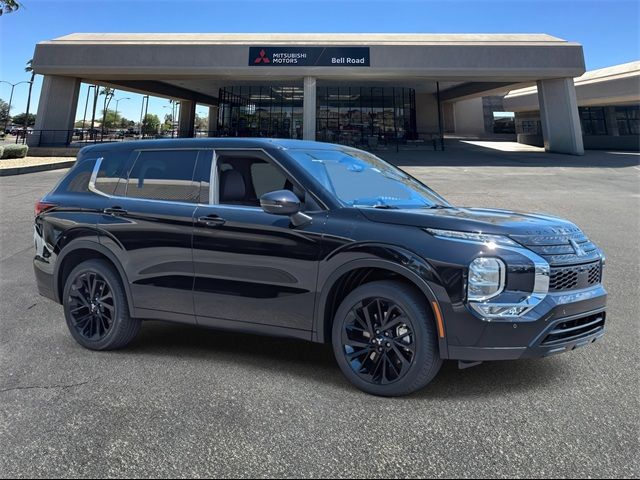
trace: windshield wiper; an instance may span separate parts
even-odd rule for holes
[[[430,206],[426,207],[422,207],[424,208],[431,209],[452,209],[456,207],[446,205],[438,204],[435,205]]]
[[[399,207],[391,205],[385,204],[377,204],[372,206],[373,208],[382,209],[398,209]]]

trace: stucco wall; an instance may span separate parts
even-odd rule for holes
[[[465,135],[479,135],[485,133],[485,129],[483,107],[483,101],[481,97],[460,101],[454,104],[455,116],[455,133]]]

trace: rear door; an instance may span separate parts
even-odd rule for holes
[[[311,198],[305,199],[306,192],[263,152],[248,150],[216,150],[216,176],[213,183],[217,185],[212,204],[198,206],[195,215],[196,221],[193,240],[195,277],[194,296],[198,324],[233,328],[232,322],[265,326],[280,327],[279,334],[285,333],[288,328],[294,336],[303,336],[311,331],[321,242],[321,235],[326,215]],[[295,228],[288,217],[265,213],[259,206],[259,198],[262,194],[279,189],[291,189],[306,202],[306,213],[312,218],[309,223]]]
[[[118,256],[126,272],[130,284],[137,315],[195,323],[192,293],[194,274],[192,258],[192,241],[194,213],[199,202],[209,203],[209,185],[212,151],[196,149],[159,149],[155,150],[140,150],[133,153],[124,172],[105,202],[105,209],[99,221],[100,241]],[[102,180],[97,176],[96,187],[101,189],[101,184],[112,186],[109,177]]]

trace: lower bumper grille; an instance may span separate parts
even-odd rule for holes
[[[560,322],[549,332],[540,345],[547,346],[551,346],[571,342],[597,333],[604,330],[606,314],[604,311],[600,313],[591,315],[586,317]]]

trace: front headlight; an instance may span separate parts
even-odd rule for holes
[[[467,297],[469,301],[478,302],[483,302],[498,295],[504,290],[506,273],[506,267],[503,261],[497,258],[487,257],[478,257],[469,265],[469,274],[467,288]]]
[[[494,248],[497,246],[507,246],[511,247],[522,248],[522,246],[508,237],[508,236],[487,234],[450,230],[432,229],[434,228],[426,228],[425,231],[438,238],[455,240],[483,244],[490,248]]]
[[[533,291],[522,298],[519,291],[516,301],[495,303],[492,299],[504,292],[506,287],[506,264],[500,259],[492,257],[478,257],[469,264],[469,276],[466,287],[467,305],[485,320],[512,320],[521,317],[541,303],[549,292],[550,266],[547,261],[537,254],[506,236],[480,233],[424,228],[426,232],[437,238],[459,242],[484,245],[484,254],[491,255],[491,251],[499,248],[511,252],[515,252],[527,258],[534,266],[534,280]]]

